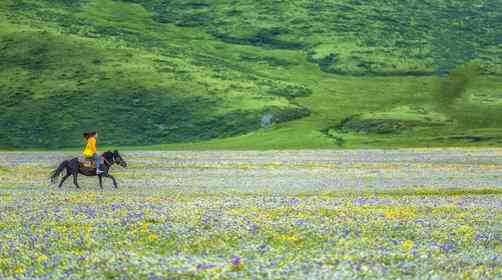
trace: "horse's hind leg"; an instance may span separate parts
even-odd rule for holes
[[[68,173],[61,179],[61,180],[58,186],[58,188],[61,188],[66,179],[72,175]]]
[[[102,176],[100,175],[98,175],[100,188],[103,189],[102,180]]]
[[[71,174],[73,175],[73,179],[74,185],[77,187],[75,188],[80,188],[80,185],[79,187],[77,179],[78,177],[78,173]]]

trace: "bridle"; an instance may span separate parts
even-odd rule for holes
[[[106,157],[102,156],[103,160],[106,165],[108,165],[108,168],[110,168],[112,167],[114,163],[118,163],[117,164],[122,166],[122,163],[126,164],[125,163],[121,157],[119,155],[118,157],[114,154],[110,162]],[[119,158],[119,160],[116,160],[116,158]]]

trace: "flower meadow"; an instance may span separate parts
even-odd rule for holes
[[[106,179],[104,191],[99,189],[96,178],[79,178],[82,188],[77,190],[69,180],[61,190],[49,184],[48,173],[61,160],[71,157],[72,153],[0,153],[0,279],[364,279],[502,279],[502,188],[499,184],[502,164],[498,159],[498,150],[449,150],[351,151],[215,152],[125,152],[124,157],[129,163],[129,169],[114,167],[112,172],[118,180],[119,188],[115,190]]]

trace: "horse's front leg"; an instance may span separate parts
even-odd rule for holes
[[[79,187],[77,179],[78,177],[78,173],[76,172],[74,173],[73,174],[73,178],[74,186],[75,184],[76,188],[80,188],[80,185]]]
[[[102,176],[100,175],[98,175],[99,183],[101,189],[103,189],[102,180]]]
[[[108,174],[105,176],[111,179],[115,188],[118,188],[118,186],[115,178],[111,175]]]

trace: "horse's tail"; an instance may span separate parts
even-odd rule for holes
[[[50,175],[51,181],[53,184],[56,183],[57,179],[64,170],[68,165],[69,161],[67,160],[66,160],[62,162],[56,169],[52,171]]]

